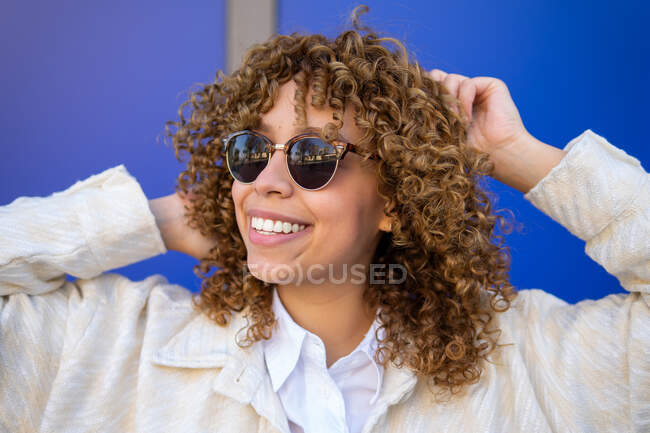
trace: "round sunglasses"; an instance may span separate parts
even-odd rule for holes
[[[290,176],[297,185],[305,190],[314,191],[324,188],[333,178],[339,163],[348,152],[364,155],[357,146],[350,143],[340,142],[330,143],[321,139],[319,134],[314,132],[303,133],[292,138],[285,144],[275,144],[268,138],[262,134],[251,130],[242,130],[230,134],[222,139],[228,168],[234,179],[244,184],[251,184],[264,169],[270,160],[273,150],[284,150],[286,157],[286,165]],[[371,155],[370,159],[377,159],[376,155]]]

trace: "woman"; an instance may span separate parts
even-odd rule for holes
[[[561,150],[538,141],[526,131],[503,81],[487,77],[470,78],[434,69],[430,75],[409,61],[400,43],[360,29],[356,27],[332,40],[319,35],[278,36],[249,50],[240,68],[191,95],[189,113],[168,129],[178,155],[189,154],[186,170],[179,176],[176,194],[149,201],[124,166],[114,167],[43,199],[22,197],[0,209],[0,266],[1,322],[0,426],[7,431],[269,432],[518,431],[642,431],[650,427],[648,217],[650,213],[650,179],[638,161],[588,129]],[[587,243],[587,253],[618,278],[630,293],[569,305],[539,290],[514,291],[507,278],[509,259],[495,228],[504,218],[495,215],[479,181],[485,173],[519,190],[534,204]],[[137,283],[107,271],[173,249],[200,258],[201,293],[196,297],[157,274]],[[74,282],[65,282],[65,273],[79,278]],[[392,51],[385,44],[392,41],[400,50]]]

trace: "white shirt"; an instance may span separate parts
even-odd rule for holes
[[[379,321],[375,320],[359,345],[348,355],[339,359],[327,369],[326,364],[326,356],[324,344],[319,337],[296,324],[284,307],[276,291],[273,293],[273,310],[278,322],[271,339],[264,342],[264,356],[274,391],[278,393],[288,419],[292,433],[313,433],[326,432],[357,433],[361,431],[371,407],[379,394],[383,376],[383,367],[375,362],[373,358],[377,345],[375,331],[379,325]]]

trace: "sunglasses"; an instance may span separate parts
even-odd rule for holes
[[[230,173],[234,179],[244,184],[251,184],[267,166],[274,150],[281,150],[285,151],[287,169],[292,180],[300,187],[306,190],[313,191],[324,188],[333,178],[339,163],[348,152],[364,155],[357,146],[349,143],[341,142],[330,143],[321,139],[319,134],[314,132],[303,133],[292,138],[285,144],[275,144],[267,137],[257,132],[249,130],[243,130],[230,134],[222,139],[228,168]],[[370,159],[377,159],[376,155],[371,155]]]

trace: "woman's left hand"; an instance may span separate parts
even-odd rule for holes
[[[489,159],[494,163],[494,170],[490,173],[492,177],[522,192],[526,193],[544,177],[564,156],[566,152],[536,139],[526,130],[516,107],[504,82],[496,78],[486,77],[469,78],[459,74],[450,74],[438,69],[434,69],[429,73],[433,79],[443,84],[452,95],[458,99],[470,122],[467,131],[467,141],[470,146],[489,155]]]
[[[528,133],[524,126],[518,111],[504,82],[499,79],[490,77],[477,77],[471,78],[458,74],[445,72],[439,69],[434,69],[429,73],[433,79],[442,83],[452,95],[458,99],[470,122],[467,134],[467,140],[470,145],[483,152],[491,154],[498,150],[503,150],[517,142]]]

